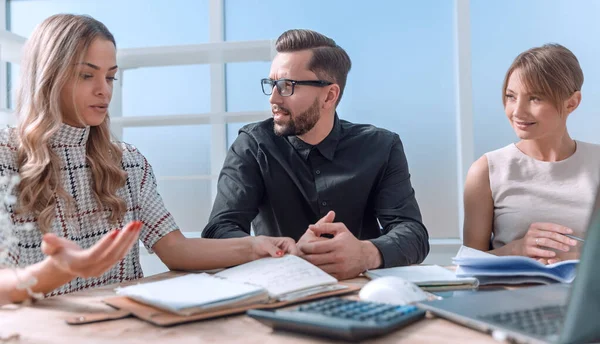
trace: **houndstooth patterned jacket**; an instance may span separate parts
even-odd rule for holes
[[[73,241],[83,248],[91,247],[104,235],[116,228],[121,228],[130,221],[139,220],[144,223],[139,238],[150,252],[156,242],[170,232],[178,229],[173,217],[166,209],[158,192],[155,178],[150,165],[143,155],[133,146],[125,143],[119,143],[123,150],[122,168],[128,173],[126,185],[116,193],[126,201],[127,210],[122,221],[113,225],[107,220],[110,213],[107,209],[100,209],[94,200],[91,188],[91,173],[86,160],[86,143],[91,128],[77,128],[63,124],[60,130],[52,139],[51,147],[61,160],[63,187],[74,199],[73,212],[67,213],[65,201],[59,198],[56,209],[56,215],[51,227],[52,232]],[[134,245],[130,252],[112,268],[98,278],[77,278],[48,294],[47,296],[60,295],[107,284],[116,283],[143,277],[139,259],[139,245]],[[21,224],[28,223],[33,224],[35,230],[16,230],[18,245],[9,248],[9,262],[16,266],[23,267],[42,261],[45,257],[41,250],[42,235],[37,225],[35,216],[16,215],[10,207],[12,223]],[[19,172],[16,162],[17,148],[14,129],[7,128],[0,130],[0,175],[13,175]]]

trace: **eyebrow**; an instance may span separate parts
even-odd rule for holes
[[[535,91],[533,92],[524,92],[520,95],[525,96],[533,96],[542,97],[544,96],[543,92]],[[517,93],[512,90],[507,88],[506,91],[506,93],[512,93],[514,94]]]
[[[516,93],[516,92],[508,88],[506,89],[506,93]],[[528,92],[522,92],[522,94],[527,95],[530,93]]]
[[[100,70],[101,69],[100,67],[88,62],[83,62],[82,64],[86,65],[96,70]],[[109,67],[109,71],[117,69],[119,67],[116,65],[110,68]]]

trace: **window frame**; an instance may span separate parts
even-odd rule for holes
[[[225,13],[224,0],[209,0],[209,43],[189,45],[120,49],[116,55],[120,68],[117,78],[120,80],[114,84],[113,97],[109,108],[111,115],[111,129],[117,138],[122,139],[124,128],[131,127],[209,124],[211,128],[210,154],[211,174],[184,177],[188,179],[211,180],[211,205],[216,195],[218,176],[227,152],[227,123],[260,121],[271,116],[270,111],[250,111],[228,112],[226,101],[227,84],[225,76],[225,67],[226,63],[265,61],[270,62],[275,55],[274,40],[266,40],[231,42],[225,41]],[[211,104],[209,113],[148,116],[122,116],[122,85],[124,81],[124,71],[128,69],[162,66],[185,65],[207,63],[210,67]],[[458,199],[456,205],[458,216],[458,223],[448,225],[457,226],[456,237],[445,239],[431,239],[431,244],[448,245],[456,245],[462,243],[463,199],[462,191],[467,172],[474,159],[473,116],[470,36],[470,0],[454,0],[454,34],[455,78],[456,86],[455,101],[458,171]],[[9,14],[8,0],[0,0],[0,57],[3,61],[0,65],[0,125],[12,124],[16,122],[8,107],[8,96],[7,61],[18,63],[21,49],[26,39],[3,29],[8,27]],[[171,180],[179,178],[178,176],[157,176],[158,180]]]

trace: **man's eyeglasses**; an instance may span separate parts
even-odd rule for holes
[[[290,96],[294,94],[295,86],[298,85],[305,85],[317,87],[323,87],[328,86],[333,84],[333,82],[326,81],[322,80],[296,80],[284,79],[274,80],[266,78],[261,80],[262,90],[265,95],[271,95],[275,86],[281,96]]]

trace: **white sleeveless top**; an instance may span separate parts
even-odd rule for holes
[[[494,250],[525,235],[530,225],[535,222],[549,222],[573,228],[574,234],[583,238],[600,182],[600,145],[576,141],[576,152],[565,160],[554,162],[546,162],[535,159],[523,153],[513,144],[485,154],[488,160],[490,184],[494,206],[493,232],[494,236],[492,243]]]

